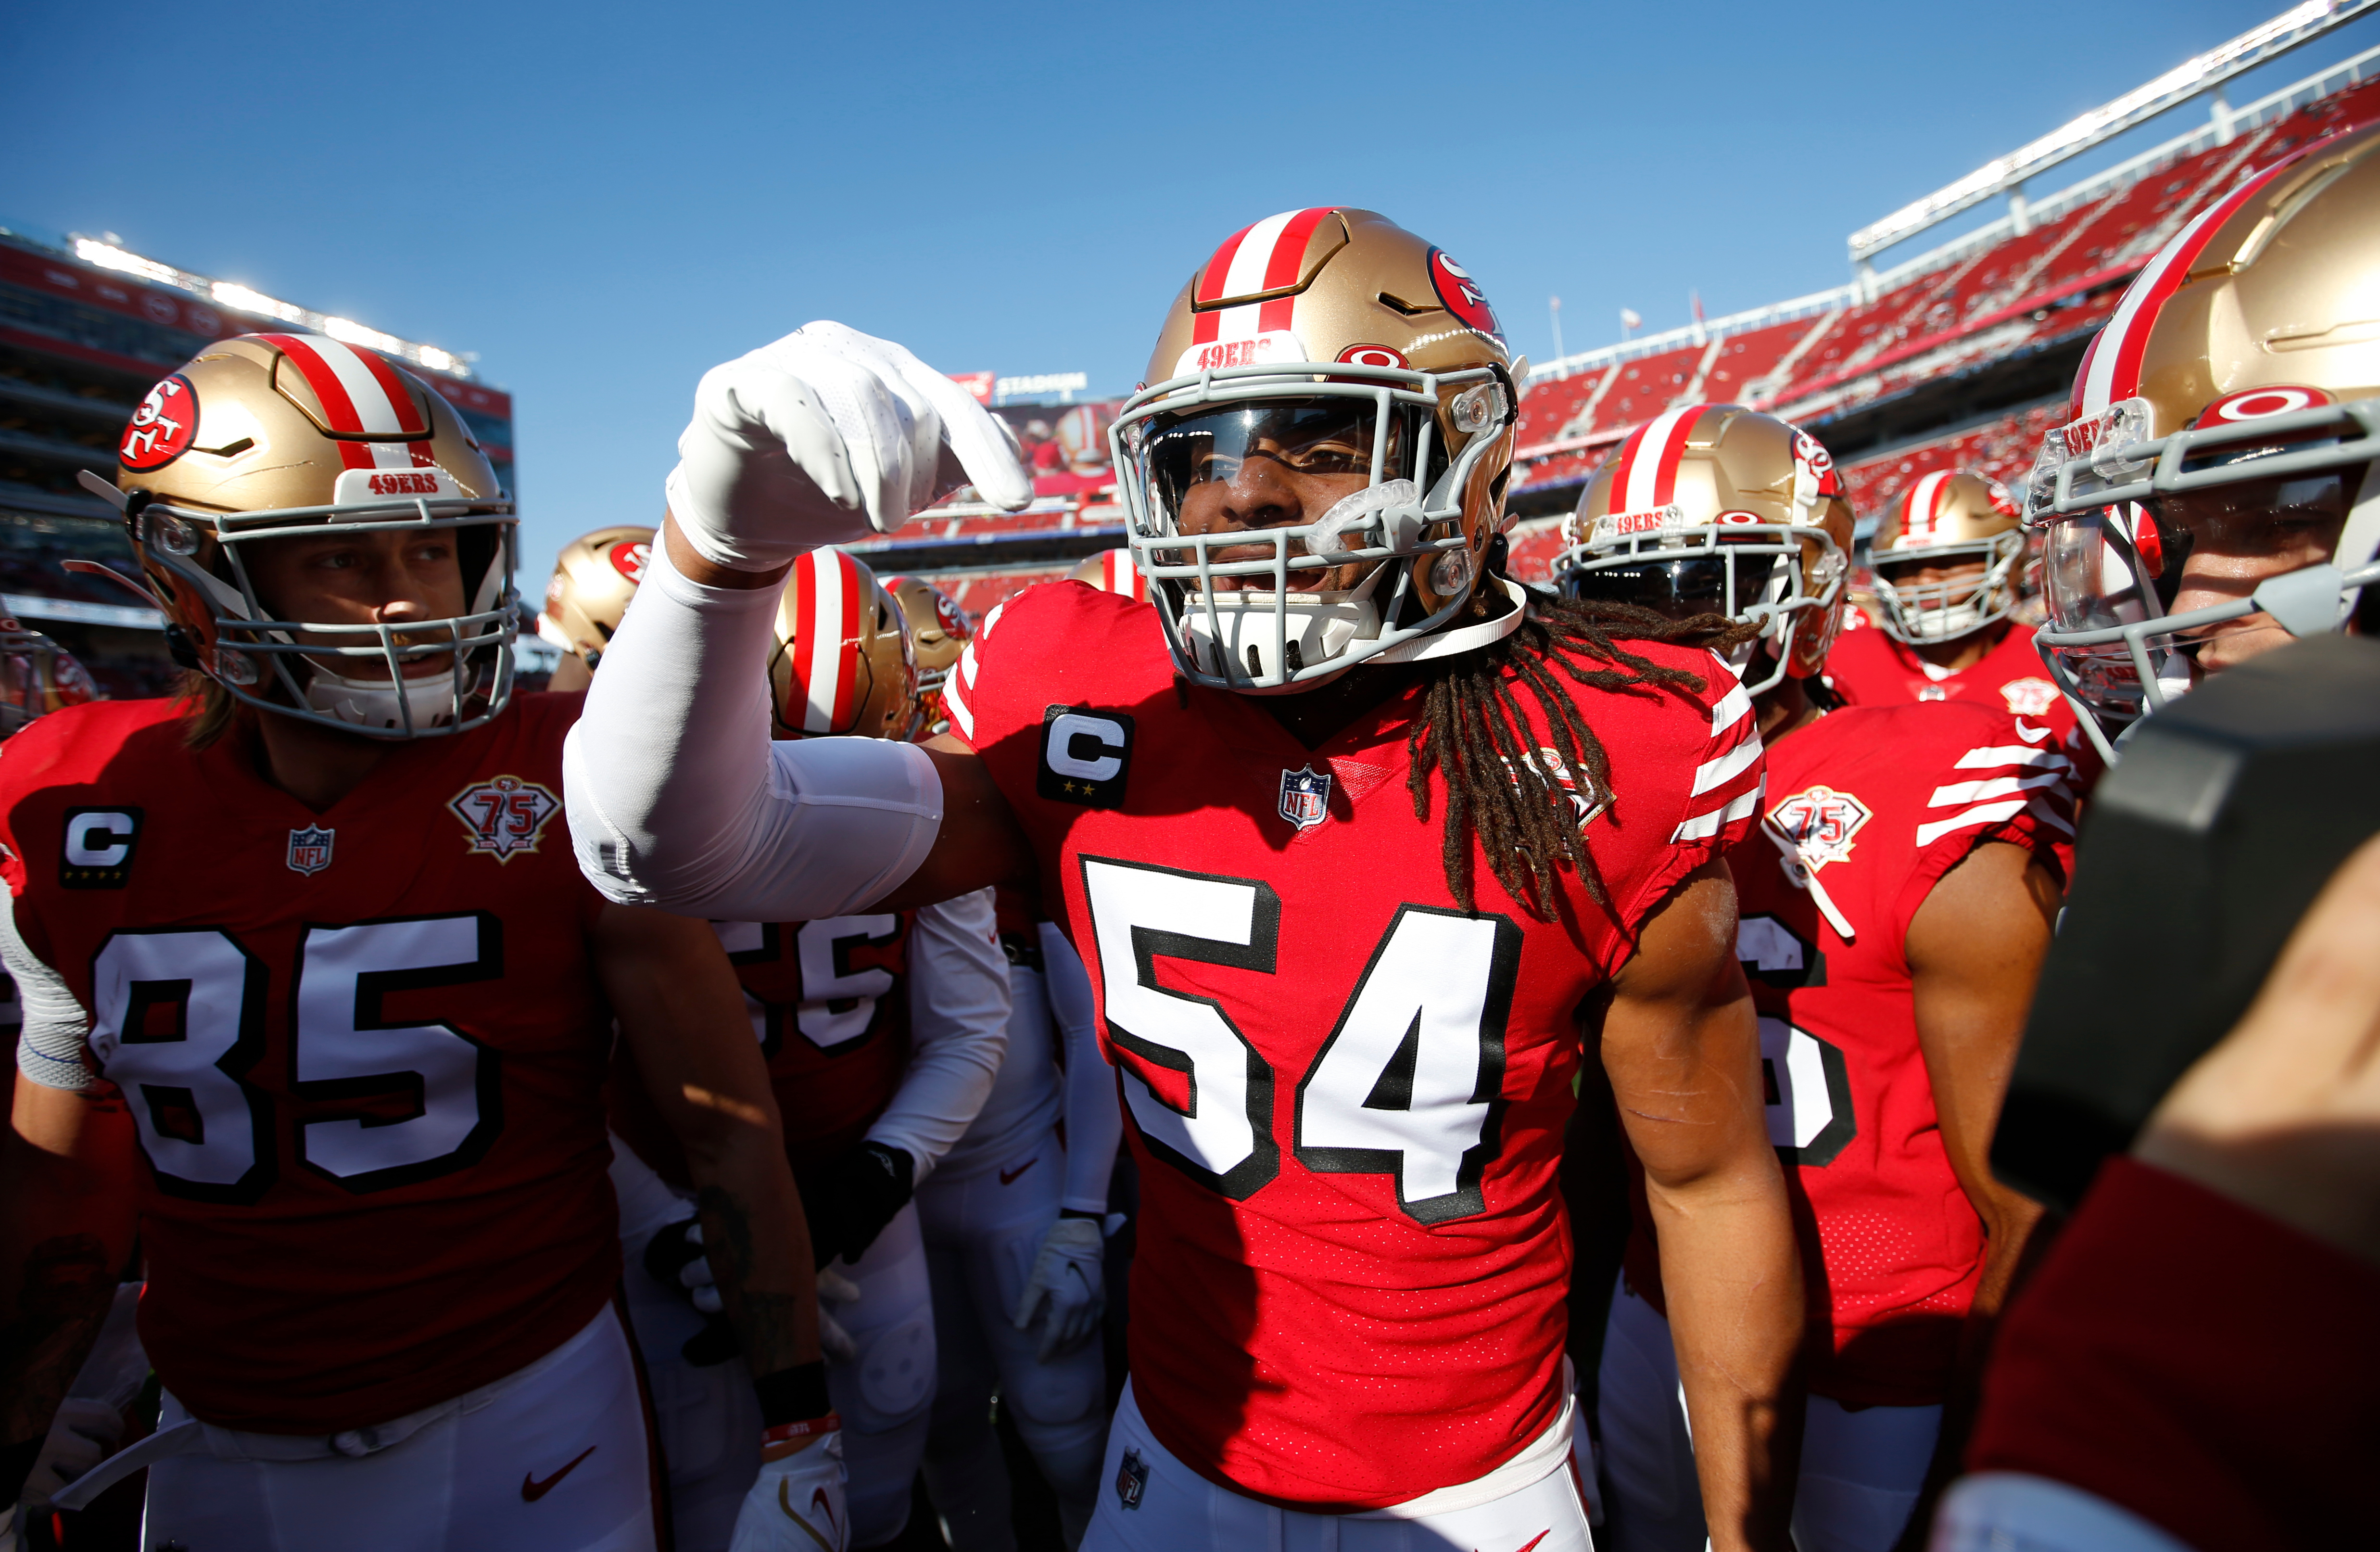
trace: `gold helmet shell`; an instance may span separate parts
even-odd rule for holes
[[[2067,693],[2097,716],[2082,721],[2110,755],[2099,717],[2118,723],[2162,705],[2189,682],[2193,667],[2175,638],[2260,612],[2294,637],[2339,629],[2355,612],[2380,552],[2380,124],[2310,141],[2241,184],[2183,226],[2131,284],[2078,369],[2067,421],[2046,433],[2026,492],[2027,521],[2047,529],[2042,572],[2049,620],[2038,638]],[[2180,567],[2165,564],[2173,538],[2159,533],[2161,507],[2246,486],[2270,485],[2267,493],[2240,491],[2235,500],[2281,504],[2283,486],[2325,486],[2348,513],[2327,560],[2262,580],[2252,596],[2172,616]]]
[[[948,724],[942,703],[943,685],[974,632],[974,626],[953,599],[919,576],[899,576],[881,579],[884,587],[899,606],[908,627],[914,650],[921,712],[927,727],[937,732]]]
[[[1718,613],[1761,624],[1774,661],[1767,674],[1745,682],[1754,694],[1818,673],[1840,626],[1854,523],[1844,483],[1824,444],[1789,422],[1734,405],[1692,404],[1672,407],[1637,429],[1598,467],[1563,527],[1567,547],[1555,562],[1555,579],[1569,596],[1636,603],[1672,614]],[[1740,649],[1739,673],[1751,673],[1756,642]]]
[[[120,438],[115,495],[148,588],[168,622],[168,648],[246,705],[370,736],[400,738],[461,732],[486,722],[508,701],[512,684],[514,516],[487,458],[450,404],[418,378],[371,351],[322,336],[274,333],[223,339],[152,388]],[[451,530],[461,567],[466,613],[407,629],[403,644],[383,639],[380,627],[285,620],[254,593],[243,557],[245,547],[335,524],[347,530]],[[447,673],[408,677],[407,661],[447,658]]]
[[[1130,541],[1179,669],[1194,683],[1260,694],[1307,688],[1367,660],[1393,661],[1469,649],[1484,622],[1499,622],[1488,640],[1518,625],[1517,589],[1501,581],[1471,607],[1499,531],[1512,449],[1519,371],[1483,292],[1448,253],[1369,210],[1315,206],[1277,214],[1233,234],[1195,272],[1169,309],[1149,361],[1147,385],[1124,403],[1111,435]],[[1367,486],[1309,521],[1185,535],[1178,520],[1188,452],[1232,419],[1293,413],[1344,417],[1366,429]],[[1359,585],[1330,592],[1326,579],[1350,566],[1365,568]]]
[[[796,558],[780,597],[768,666],[773,737],[780,740],[829,735],[854,735],[907,741],[916,737],[923,721],[911,636],[903,611],[868,567],[844,552],[830,549],[808,552]]]
[[[596,667],[635,595],[650,562],[657,530],[647,526],[613,525],[584,534],[562,547],[546,589],[544,608],[537,624],[540,637],[563,651],[577,656],[590,671]]]
[[[1871,544],[1874,587],[1883,629],[1903,643],[1933,643],[1960,639],[2006,618],[2018,600],[2018,572],[2025,551],[2021,511],[1998,482],[1973,470],[1937,470],[1922,475],[1898,496],[1881,520]],[[1921,580],[1920,572],[1959,571],[1949,579]]]
[[[1122,595],[1144,602],[1149,600],[1147,581],[1135,564],[1132,552],[1129,548],[1104,551],[1087,558],[1075,565],[1069,574],[1069,579],[1085,583],[1099,590]]]

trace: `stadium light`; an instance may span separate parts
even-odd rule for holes
[[[1854,264],[1995,196],[2015,188],[2030,177],[2220,84],[2233,76],[2279,56],[2372,8],[2379,0],[2308,0],[2177,67],[1851,235],[1847,245]]]
[[[220,281],[140,256],[107,241],[74,235],[71,239],[76,257],[95,266],[134,275],[152,284],[170,286],[200,296],[221,308],[271,319],[354,345],[361,345],[451,376],[468,379],[473,375],[465,358],[455,353],[395,336],[342,317],[326,315],[284,302],[234,283]]]

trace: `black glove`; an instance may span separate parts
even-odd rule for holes
[[[873,1243],[892,1218],[910,1200],[914,1187],[915,1161],[903,1150],[872,1141],[860,1144],[798,1182],[818,1267],[822,1267],[838,1257],[855,1263]]]

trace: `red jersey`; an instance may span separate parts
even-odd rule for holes
[[[910,1052],[906,957],[912,921],[909,913],[884,913],[795,923],[712,923],[741,983],[782,1118],[789,1162],[799,1178],[858,1145],[901,1086]],[[673,1183],[689,1184],[682,1152],[638,1083],[625,1080],[611,1096],[613,1126],[636,1153]],[[624,1057],[624,1076],[634,1076]]]
[[[13,738],[0,765],[0,856],[25,942],[88,1011],[91,1065],[129,1102],[142,1149],[139,1231],[149,1267],[140,1333],[164,1383],[201,1419],[250,1431],[321,1435],[391,1419],[485,1385],[552,1350],[597,1315],[617,1280],[616,1223],[600,1094],[613,1034],[587,942],[602,901],[578,874],[562,809],[561,752],[580,697],[527,694],[487,727],[457,736],[394,745],[356,790],[320,814],[260,778],[254,745],[236,733],[203,752],[186,747],[178,702],[102,702],[56,711]]]
[[[1487,1474],[1544,1432],[1559,1410],[1570,1246],[1554,1178],[1579,1060],[1579,1005],[1629,958],[1640,924],[1682,878],[1743,832],[1756,806],[1761,760],[1748,700],[1716,657],[1644,642],[1631,649],[1699,675],[1706,688],[1628,694],[1570,690],[1609,756],[1611,790],[1574,800],[1611,908],[1597,907],[1567,874],[1558,921],[1539,921],[1501,890],[1474,843],[1476,912],[1456,908],[1441,867],[1443,782],[1433,779],[1430,818],[1418,819],[1406,784],[1408,728],[1421,696],[1409,688],[1308,749],[1251,698],[1178,681],[1151,606],[1079,584],[1033,588],[990,614],[950,684],[953,728],[980,753],[1040,858],[1040,891],[1082,951],[1099,1000],[1103,1046],[1119,1071],[1143,1193],[1132,1291],[1131,1370],[1141,1410],[1164,1446],[1214,1481],[1276,1502],[1339,1512],[1383,1507]]]
[[[1985,704],[2033,725],[2051,727],[2055,740],[2062,741],[2074,727],[2075,716],[2034,646],[2034,628],[2008,621],[2005,636],[1983,659],[1961,672],[1938,678],[1913,650],[1879,627],[1841,634],[1827,656],[1826,678],[1846,703],[1861,706],[1893,706],[1912,702],[1961,701]]]
[[[1759,1014],[1770,1124],[1796,1203],[1813,1324],[1830,1327],[1831,1341],[1815,1341],[1810,1389],[1852,1404],[1927,1405],[1944,1400],[1958,1338],[1985,1258],[1984,1229],[1948,1161],[1914,1019],[1912,973],[1903,951],[1908,926],[1937,880],[1984,842],[2012,841],[2050,860],[2070,820],[2065,758],[2049,740],[2023,741],[2004,711],[1973,703],[1839,709],[1769,746],[1766,822],[1729,855],[1740,899],[1739,948]],[[1650,1236],[1641,1226],[1630,1249],[1630,1282],[1648,1291],[1659,1276]],[[1788,865],[1779,834],[1795,843],[1798,863]]]

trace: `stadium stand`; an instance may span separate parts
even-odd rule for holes
[[[1843,286],[1548,362],[1531,371],[1519,412],[1511,540],[1515,576],[1540,579],[1560,546],[1559,521],[1599,463],[1635,427],[1675,403],[1745,402],[1803,424],[1826,441],[1850,479],[1859,512],[1872,515],[1925,471],[1967,466],[2019,485],[2086,346],[2134,273],[2177,229],[2255,168],[2311,137],[2380,115],[2380,48],[2373,48],[2238,109],[2221,105],[2202,124],[1951,240]],[[860,547],[873,564],[929,576],[977,615],[1032,583],[1062,577],[1076,560],[1123,541],[1111,490],[1060,491],[1061,478],[1023,515],[955,505],[924,515],[898,537]],[[1056,419],[1062,406],[1002,410],[1005,415]]]

